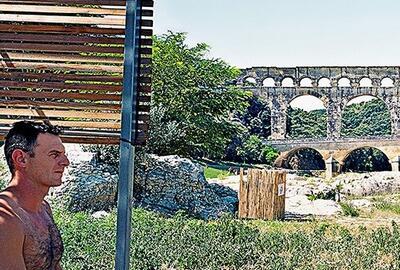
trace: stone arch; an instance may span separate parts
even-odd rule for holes
[[[297,91],[299,92],[295,95],[290,97],[288,101],[288,105],[289,104],[296,99],[306,96],[309,96],[314,97],[322,101],[323,96],[320,92],[316,91]],[[325,105],[324,106],[325,108]]]
[[[313,87],[313,83],[312,79],[308,77],[305,77],[301,79],[300,82],[300,87]]]
[[[372,80],[368,77],[364,77],[360,79],[359,84],[360,87],[370,87],[374,86],[372,84]]]
[[[308,147],[297,147],[293,149],[282,154],[280,158],[280,167],[289,169],[302,170],[325,170],[326,168],[325,162],[322,154],[316,149]],[[311,155],[318,159],[316,160],[310,159]]]
[[[380,86],[383,87],[394,87],[394,80],[392,78],[388,77],[384,77],[380,82]]]
[[[327,136],[327,118],[328,118],[326,105],[324,104],[323,97],[318,91],[304,91],[288,100],[288,106],[286,127],[287,137],[295,139],[306,138],[323,138]]]
[[[351,80],[347,77],[342,77],[338,80],[337,85],[338,83],[338,87],[350,87],[351,85]]]
[[[263,78],[262,85],[265,87],[275,87],[275,79],[272,77],[268,77],[264,79]]]
[[[323,77],[319,79],[318,82],[318,87],[330,87],[332,86],[331,81],[330,79],[326,77]]]
[[[257,79],[255,77],[251,76],[247,76],[243,78],[243,84],[249,83],[247,84],[257,85]]]
[[[354,137],[375,136],[379,136],[390,135],[392,132],[392,124],[393,120],[390,112],[390,108],[386,101],[379,96],[372,94],[372,92],[368,91],[369,93],[360,94],[348,97],[343,99],[341,117],[341,135],[345,137]],[[365,115],[369,120],[370,121],[367,126],[362,119],[356,118],[359,116],[355,116],[356,121],[362,121],[358,123],[352,119],[349,118],[350,116],[349,106],[357,106],[358,102],[360,105],[356,113],[363,114],[363,110],[367,108],[364,106],[376,106],[377,110],[373,110],[372,113],[376,115],[369,114]],[[365,127],[365,132],[368,132],[370,134],[361,134],[363,129],[360,125],[365,125]],[[386,107],[380,112],[378,111],[382,103]],[[380,128],[381,130],[370,129],[375,126]],[[360,102],[375,102],[373,103],[364,103],[364,105]],[[382,123],[381,118],[388,121]],[[360,99],[358,101],[354,102],[356,99]],[[357,123],[359,126],[357,127]]]
[[[392,171],[391,162],[389,156],[384,150],[378,147],[374,147],[366,145],[360,146],[349,149],[342,158],[338,160],[341,165],[342,172],[351,171]],[[363,149],[365,151],[369,151],[372,153],[363,153]],[[353,157],[351,155],[358,155],[359,156]]]
[[[292,77],[288,76],[287,76],[283,78],[281,82],[281,86],[284,87],[295,87],[294,80]]]

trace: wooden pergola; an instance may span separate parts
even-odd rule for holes
[[[0,0],[0,140],[7,133],[13,122],[20,120],[41,120],[46,119],[64,128],[63,141],[77,143],[120,144],[120,179],[118,185],[118,211],[116,269],[129,269],[129,255],[131,204],[133,185],[135,146],[144,144],[146,140],[149,120],[151,85],[152,21],[154,2],[149,0]]]

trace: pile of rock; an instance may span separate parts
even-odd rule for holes
[[[202,167],[188,159],[171,156],[160,157],[153,155],[149,155],[137,164],[134,185],[134,205],[160,212],[169,216],[179,211],[185,211],[190,215],[204,219],[211,219],[219,217],[225,213],[234,214],[238,206],[237,192],[228,187],[208,183],[204,176]],[[68,208],[75,211],[84,210],[96,211],[101,210],[106,210],[116,205],[116,199],[118,176],[117,170],[112,166],[97,163],[92,157],[85,154],[75,144],[74,149],[66,148],[70,155],[71,164],[65,176],[64,184],[53,192],[52,196],[61,198]]]

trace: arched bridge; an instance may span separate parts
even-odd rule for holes
[[[340,171],[340,165],[335,169],[331,162],[342,164],[345,157],[353,150],[362,147],[374,147],[381,150],[391,161],[393,170],[399,171],[400,139],[400,114],[399,110],[400,82],[400,67],[298,67],[288,68],[266,67],[256,67],[243,69],[238,81],[239,85],[266,100],[271,108],[271,144],[282,152],[278,159],[278,163],[286,158],[289,153],[299,148],[312,148],[320,152],[326,162],[328,176],[333,170]],[[391,135],[386,137],[348,138],[341,137],[341,125],[342,111],[351,99],[364,95],[369,95],[381,99],[386,105],[390,114]],[[287,115],[290,102],[296,98],[305,95],[311,95],[320,99],[327,110],[327,138],[317,139],[288,140],[287,135]]]

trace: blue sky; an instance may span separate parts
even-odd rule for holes
[[[230,64],[242,68],[256,66],[305,66],[328,65],[400,65],[400,0],[335,0],[331,1],[321,0],[248,0],[155,0],[155,34],[162,34],[169,30],[183,32],[187,32],[189,44],[204,42],[211,46],[210,56],[221,58]]]

